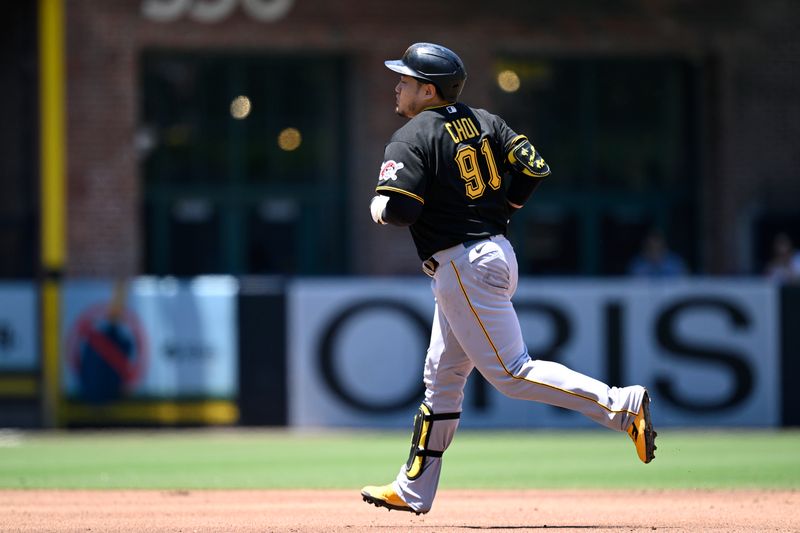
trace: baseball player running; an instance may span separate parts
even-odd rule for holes
[[[458,427],[466,379],[474,367],[499,391],[513,398],[541,402],[577,411],[606,427],[629,434],[634,443],[640,460],[648,464],[654,457],[656,433],[650,419],[648,392],[641,386],[615,388],[556,363],[534,359],[528,353],[511,299],[517,287],[518,273],[514,250],[505,236],[509,217],[526,203],[536,187],[550,175],[550,168],[526,136],[513,132],[500,117],[457,101],[466,79],[463,63],[455,53],[439,44],[421,43],[411,45],[400,60],[385,61],[387,67],[400,75],[396,92],[396,113],[409,119],[392,137],[386,146],[375,195],[369,206],[374,222],[409,227],[424,272],[431,277],[436,306],[424,371],[425,397],[415,417],[410,454],[393,482],[382,486],[365,486],[360,493],[365,501],[380,507],[423,514],[431,509],[440,477],[442,458]]]

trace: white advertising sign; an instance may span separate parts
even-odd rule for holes
[[[393,425],[399,420],[407,421],[410,406],[419,404],[422,391],[422,371],[433,308],[429,284],[422,280],[404,280],[388,279],[365,281],[326,281],[304,280],[290,284],[288,291],[288,362],[289,419],[291,425],[312,426],[360,426]]]
[[[639,383],[649,388],[659,425],[690,426],[771,426],[779,423],[779,375],[777,297],[776,287],[759,280],[695,280],[656,282],[574,280],[522,280],[514,300],[529,351],[536,358],[555,360],[616,387]],[[289,391],[290,423],[297,426],[407,427],[423,397],[422,368],[433,310],[433,299],[427,278],[352,281],[298,280],[289,287]],[[545,405],[506,398],[473,372],[465,396],[462,427],[595,427],[592,422],[578,414]]]
[[[122,398],[234,398],[238,391],[238,359],[236,313],[237,282],[233,277],[209,276],[180,281],[172,278],[135,278],[123,286],[105,282],[66,282],[64,290],[64,307],[62,328],[63,386],[68,397],[100,404]]]
[[[33,283],[29,282],[5,282],[0,284],[0,371],[24,372],[34,371],[40,368],[38,341],[37,291]]]

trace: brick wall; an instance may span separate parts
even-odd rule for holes
[[[115,276],[137,274],[141,267],[140,181],[135,141],[138,115],[137,59],[144,48],[337,51],[351,57],[354,76],[348,83],[351,102],[351,152],[344,154],[351,181],[350,208],[355,211],[350,230],[353,252],[367,259],[359,269],[366,273],[417,272],[418,265],[405,230],[390,229],[393,239],[369,223],[366,206],[374,185],[384,142],[402,122],[392,114],[394,77],[383,68],[383,59],[398,57],[409,43],[422,40],[441,42],[460,52],[471,74],[462,98],[473,106],[491,106],[488,74],[493,52],[514,50],[565,55],[678,53],[707,65],[705,95],[708,103],[701,150],[705,179],[701,201],[702,224],[697,233],[706,243],[704,261],[709,273],[749,272],[755,267],[750,259],[749,222],[765,210],[793,210],[800,195],[800,152],[795,145],[800,121],[800,32],[800,3],[793,0],[712,1],[656,0],[605,2],[569,0],[557,3],[527,0],[404,1],[296,0],[288,15],[278,22],[256,22],[239,7],[223,22],[205,25],[185,17],[172,23],[151,22],[141,15],[142,0],[67,0],[68,82],[69,275]]]

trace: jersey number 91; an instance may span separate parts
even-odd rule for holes
[[[484,194],[486,186],[486,182],[482,174],[478,161],[478,152],[474,146],[466,145],[459,149],[455,157],[455,160],[459,168],[461,179],[465,181],[465,194],[471,199],[476,199],[480,197]],[[490,145],[488,138],[483,138],[480,144],[480,151],[485,159],[489,174],[488,185],[494,190],[500,189],[501,184],[501,180]]]

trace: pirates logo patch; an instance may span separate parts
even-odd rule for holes
[[[379,181],[393,180],[397,179],[396,173],[400,170],[404,168],[404,164],[401,162],[396,162],[393,160],[387,160],[382,164],[379,176]]]

